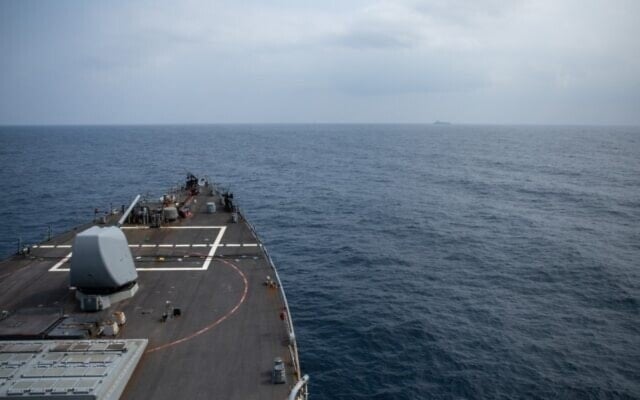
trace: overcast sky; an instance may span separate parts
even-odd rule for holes
[[[463,123],[640,124],[640,0],[529,0],[267,1],[8,1],[0,0],[0,124],[83,124],[265,122],[429,122],[441,120]]]

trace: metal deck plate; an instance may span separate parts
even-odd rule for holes
[[[105,340],[61,341],[35,341],[3,342],[0,351],[0,400],[26,398],[40,400],[65,400],[69,399],[84,400],[113,400],[119,398],[145,349],[148,341],[144,339],[125,339],[110,341]]]
[[[101,384],[87,395],[79,386],[92,383],[86,379],[108,380],[112,373],[108,371],[106,377],[89,376],[101,371],[91,370],[100,360],[85,362],[80,358],[87,350],[83,335],[96,334],[95,323],[109,318],[112,311],[124,311],[128,320],[118,334],[118,339],[148,338],[147,348],[120,396],[122,400],[152,399],[156,400],[191,399],[265,400],[286,399],[299,376],[297,353],[289,340],[288,323],[281,318],[286,306],[280,290],[264,285],[267,276],[275,277],[275,271],[255,231],[243,217],[233,224],[231,213],[221,207],[213,215],[206,210],[207,201],[222,205],[220,195],[207,192],[193,197],[191,207],[192,217],[168,223],[159,228],[125,224],[122,228],[127,238],[138,272],[139,293],[103,313],[83,313],[69,285],[69,261],[75,236],[92,224],[81,226],[34,246],[29,254],[0,261],[0,310],[15,311],[28,308],[60,307],[66,317],[45,330],[46,338],[59,344],[48,348],[49,358],[42,358],[42,364],[50,367],[40,380],[57,380],[52,389],[45,389],[45,397],[30,390],[31,395],[15,394],[11,398],[51,397],[62,393],[60,400],[67,399],[72,391],[77,398],[92,398],[103,389]],[[271,378],[274,357],[281,357],[287,365],[287,384],[273,385]],[[92,344],[91,353],[120,358],[119,347],[103,344],[100,351]],[[10,354],[8,362],[21,372],[31,353]],[[180,317],[163,319],[167,300],[182,311]],[[17,373],[11,376],[11,385],[6,378],[0,380],[4,396],[15,381],[28,380]],[[112,225],[120,218],[116,214],[107,222]],[[41,337],[22,338],[37,341]]]
[[[54,324],[63,316],[60,308],[52,307],[44,307],[42,308],[28,308],[19,310],[15,313],[4,319],[0,320],[0,338],[7,339],[37,339],[42,338],[45,331]]]

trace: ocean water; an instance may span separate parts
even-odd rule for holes
[[[230,186],[271,252],[280,271],[292,309],[304,371],[311,375],[311,399],[470,399],[640,398],[640,127],[447,126],[411,125],[213,125],[205,126],[61,127],[0,127],[0,184],[3,190],[0,211],[0,255],[13,253],[19,236],[28,244],[43,240],[50,223],[55,234],[92,218],[94,208],[128,203],[136,193],[161,195],[164,189],[181,181],[188,170]]]

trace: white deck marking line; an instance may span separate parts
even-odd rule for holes
[[[61,244],[63,245],[57,245],[56,248],[70,248],[73,246],[71,245],[67,245]]]
[[[40,245],[39,248],[53,248],[56,246],[52,245]]]
[[[160,229],[219,229],[226,228],[226,226],[164,226],[159,228]],[[145,226],[122,226],[121,229],[150,229],[149,227]]]
[[[219,232],[205,259],[204,264],[200,267],[176,267],[158,268],[154,267],[150,268],[136,268],[137,271],[207,271],[223,236],[226,230],[226,226],[214,227],[219,228]],[[176,244],[175,247],[188,247],[193,246],[188,244]]]
[[[203,271],[202,267],[162,267],[158,268],[136,268],[136,271],[141,271],[145,272],[154,271]]]
[[[242,245],[238,244],[225,244],[226,247],[239,247]]]
[[[244,245],[243,243],[243,247],[256,247],[259,245],[257,244],[249,244],[245,243]]]
[[[63,265],[65,263],[71,258],[72,254],[70,251],[62,260],[61,260],[57,263],[51,268],[48,270],[51,271],[55,272],[62,271],[69,271],[69,268],[60,269],[59,267]]]
[[[225,260],[221,260],[222,263],[231,266],[242,278],[244,282],[244,288],[242,296],[238,303],[229,311],[223,316],[204,327],[186,336],[180,338],[171,342],[148,349],[144,354],[147,354],[186,342],[214,328],[235,313],[244,302],[247,295],[249,286],[246,275],[234,264]]]
[[[205,261],[203,264],[203,270],[207,270],[211,262],[219,244],[226,230],[226,226],[221,228],[206,258],[205,257]]]
[[[211,244],[136,244],[130,244],[129,248],[152,247],[204,247],[211,246],[208,254],[205,258],[204,264],[200,267],[178,267],[156,268],[136,268],[137,271],[204,271],[208,269],[218,247],[223,246],[220,242],[226,230],[226,226],[190,226],[186,227],[164,227],[160,229],[219,229],[219,231],[215,241]],[[73,253],[69,253],[61,260],[48,270],[54,272],[67,272],[71,270],[68,268],[60,268],[64,263],[68,262]],[[134,226],[132,227],[120,227],[123,229],[150,229],[147,227],[143,227]],[[71,245],[60,245],[63,246],[67,246],[71,247]],[[46,245],[41,245],[40,247],[48,246]]]
[[[226,228],[226,226],[166,226],[164,227],[159,228],[161,229],[219,229]]]

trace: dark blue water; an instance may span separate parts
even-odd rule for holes
[[[273,254],[290,299],[304,370],[312,376],[312,399],[640,398],[640,128],[608,127],[540,127],[347,125],[219,126],[0,128],[0,182],[2,189],[0,254],[14,252],[18,235],[28,242],[43,240],[49,223],[56,233],[93,218],[93,208],[127,203],[138,192],[162,195],[163,189],[180,181],[188,170],[230,185]]]

